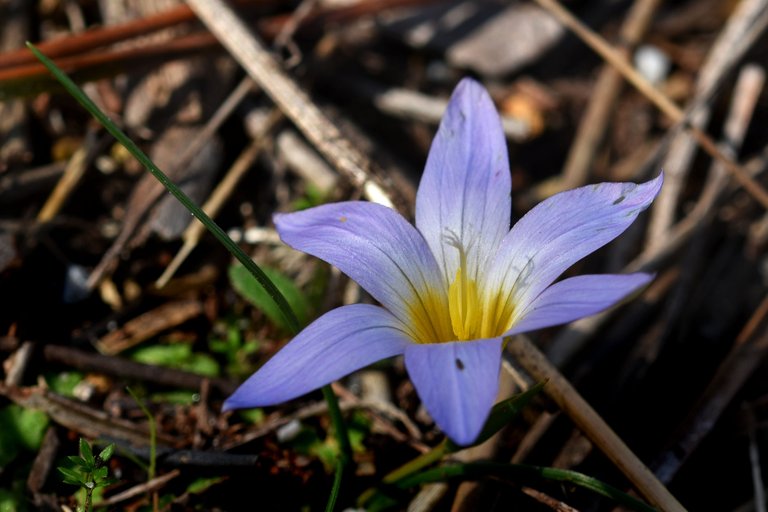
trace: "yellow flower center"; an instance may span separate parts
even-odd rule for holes
[[[447,243],[459,251],[459,266],[454,279],[448,287],[447,298],[437,290],[430,290],[420,295],[409,308],[411,324],[414,338],[418,343],[429,343],[472,340],[499,336],[509,329],[513,322],[514,304],[501,294],[501,289],[484,295],[479,289],[476,277],[471,275],[467,263],[467,250],[452,232],[446,239]]]

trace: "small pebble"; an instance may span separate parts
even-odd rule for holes
[[[278,442],[282,443],[292,441],[300,433],[301,429],[301,423],[297,420],[293,420],[285,425],[277,429],[276,434]]]
[[[671,66],[671,62],[668,56],[659,48],[651,45],[644,45],[637,48],[634,57],[634,64],[639,73],[647,80],[655,86],[661,83],[668,77]]]

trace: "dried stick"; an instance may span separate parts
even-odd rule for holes
[[[87,167],[97,150],[101,145],[95,141],[96,136],[95,132],[91,131],[86,136],[84,144],[76,150],[67,163],[64,173],[59,180],[43,206],[37,216],[37,222],[47,222],[54,218],[80,182],[85,173]]]
[[[624,267],[622,272],[651,271],[657,270],[663,261],[689,241],[713,214],[715,206],[726,192],[725,182],[729,179],[719,162],[714,162],[703,191],[691,211],[665,234],[663,243],[651,245]],[[764,72],[753,66],[746,66],[740,75],[734,92],[733,101],[724,130],[730,146],[722,150],[732,155],[743,139],[757,101],[760,96],[765,78]],[[562,331],[550,345],[547,354],[550,360],[558,367],[565,365],[570,358],[582,349],[587,340],[609,317],[611,312],[607,311],[572,323],[568,328]],[[764,168],[768,159],[768,152],[750,162],[746,167],[750,174],[755,174],[757,170]]]
[[[714,376],[681,428],[679,437],[673,444],[653,465],[662,481],[669,482],[711,429],[727,406],[746,381],[758,367],[768,352],[768,331],[766,331],[766,318],[768,318],[768,296],[766,296],[740,332],[732,348],[724,359]]]
[[[267,135],[282,117],[279,112],[275,112],[269,118],[262,129],[259,135],[239,156],[227,173],[222,181],[220,182],[202,208],[212,219],[216,216],[226,200],[234,190],[237,184],[256,159],[266,144]],[[199,242],[201,238],[206,231],[206,227],[202,223],[193,222],[186,229],[182,236],[184,243],[164,272],[158,279],[155,284],[158,289],[163,288]]]
[[[185,22],[194,20],[194,14],[188,6],[180,5],[161,13],[113,26],[96,28],[79,34],[36,43],[37,48],[50,58],[55,59],[93,50],[97,48],[140,36]],[[25,64],[39,64],[33,54],[24,47],[17,50],[0,54],[0,69],[16,67]]]
[[[199,390],[206,380],[223,395],[230,395],[237,387],[236,383],[220,378],[208,378],[192,372],[170,368],[163,368],[159,371],[156,365],[145,364],[119,357],[103,355],[84,351],[73,347],[46,344],[42,349],[42,354],[46,361],[85,371],[96,372],[121,378],[141,381],[158,385],[191,390]]]
[[[576,18],[556,0],[534,0],[542,7],[552,14],[562,23],[576,34],[580,39],[620,72],[635,88],[645,96],[660,110],[674,122],[683,124],[704,151],[722,163],[726,169],[747,192],[765,208],[768,209],[768,191],[752,178],[744,168],[722,153],[713,139],[699,129],[689,124],[685,112],[637,72],[621,53],[613,48],[600,36]],[[768,11],[764,14],[768,18]]]
[[[583,185],[588,181],[589,169],[610,122],[610,118],[614,111],[614,106],[623,85],[622,75],[610,65],[604,65],[598,78],[586,110],[581,119],[575,139],[572,144],[563,171],[563,189],[569,189]],[[620,50],[626,59],[643,37],[660,0],[636,0],[624,23],[621,28],[620,37],[623,46]]]
[[[68,72],[75,72],[107,65],[119,65],[122,72],[126,66],[131,63],[135,65],[146,65],[149,58],[159,58],[168,59],[190,54],[198,54],[203,49],[216,47],[216,41],[210,34],[198,32],[159,43],[153,43],[134,48],[120,49],[82,55],[77,54],[64,57],[56,60],[57,65]],[[43,64],[31,63],[0,69],[0,93],[4,93],[5,82],[9,82],[37,78],[48,78],[49,73]]]
[[[55,422],[90,438],[107,437],[126,441],[134,445],[140,446],[149,444],[149,436],[146,430],[129,421],[119,418],[111,417],[103,411],[91,407],[84,403],[66,398],[56,394],[42,387],[27,387],[5,386],[3,383],[0,387],[0,394],[6,397],[24,408],[43,411]],[[158,433],[158,442],[169,445],[177,445],[177,439],[162,433]]]
[[[95,288],[109,270],[115,260],[137,230],[149,211],[162,196],[165,188],[153,178],[148,181],[140,182],[129,200],[129,207],[119,235],[101,259],[88,278],[87,285],[89,289]],[[176,170],[188,165],[208,142],[248,94],[254,90],[254,83],[249,79],[243,79],[217,109],[215,113],[198,134],[194,137],[175,163],[175,167],[169,170],[169,174],[174,174]],[[196,222],[190,225],[203,225]],[[141,203],[141,207],[136,206]]]
[[[373,164],[346,139],[334,124],[309,98],[296,82],[285,73],[260,40],[254,35],[228,6],[220,0],[187,0],[189,4],[201,20],[240,63],[248,73],[264,90],[284,113],[329,162],[355,186],[361,188],[366,198],[373,202],[393,206],[391,196],[372,174]]]
[[[684,512],[684,508],[656,477],[634,454],[567,380],[525,336],[518,335],[507,339],[507,351],[534,379],[548,381],[544,390],[597,447],[615,464],[645,498],[663,511]]]
[[[768,512],[768,506],[766,503],[766,492],[764,488],[758,443],[756,432],[756,420],[751,405],[747,404],[743,407],[743,415],[745,420],[748,433],[749,443],[749,455],[754,493],[754,503],[756,512]]]
[[[149,492],[154,492],[160,489],[173,479],[181,475],[179,468],[174,470],[143,483],[132,487],[99,502],[94,505],[97,508],[114,506],[122,502]]]
[[[748,48],[740,43],[751,27],[759,33],[765,29],[765,25],[755,25],[754,20],[768,5],[767,0],[744,0],[739,3],[709,52],[699,74],[692,103],[700,106],[690,110],[689,125],[703,130],[710,117],[710,109],[706,100],[716,85],[734,62],[738,62]],[[674,136],[662,166],[665,171],[665,182],[662,190],[652,206],[647,238],[648,246],[663,243],[664,235],[673,223],[678,206],[678,202],[687,177],[689,168],[695,154],[696,142],[684,130]],[[735,154],[727,153],[730,158],[735,158]]]

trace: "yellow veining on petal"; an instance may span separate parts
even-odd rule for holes
[[[420,343],[429,343],[472,340],[500,336],[512,326],[515,310],[514,303],[501,293],[500,289],[486,294],[482,294],[476,279],[471,276],[467,263],[466,250],[455,235],[446,236],[446,242],[459,251],[459,267],[453,280],[448,287],[447,298],[444,291],[431,289],[421,292],[409,305],[410,326],[414,340]]]
[[[430,289],[421,292],[408,306],[408,311],[410,319],[408,326],[412,331],[413,339],[420,343],[434,343],[452,340],[453,334],[451,330],[447,304],[445,298],[445,293],[441,290]]]
[[[449,287],[449,311],[453,333],[460,340],[473,339],[474,333],[481,330],[482,324],[482,309],[477,287],[475,281],[466,277],[466,269],[462,272],[463,264],[457,271],[456,277]]]

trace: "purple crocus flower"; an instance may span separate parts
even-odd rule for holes
[[[498,115],[485,89],[474,80],[464,79],[454,92],[429,153],[417,195],[415,228],[394,210],[374,203],[354,201],[329,204],[294,213],[274,215],[277,229],[284,243],[333,264],[362,286],[381,306],[354,304],[332,310],[310,324],[226,400],[224,409],[274,405],[298,397],[381,359],[403,354],[407,371],[425,407],[447,435],[460,446],[476,440],[497,396],[503,337],[568,322],[597,313],[648,283],[653,276],[642,273],[623,275],[585,275],[554,282],[568,267],[621,234],[652,201],[662,185],[662,176],[643,184],[604,183],[562,192],[538,204],[510,229],[511,185],[507,148]]]

